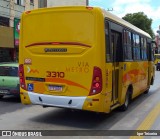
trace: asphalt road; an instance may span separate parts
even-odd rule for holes
[[[143,94],[132,101],[128,110],[124,112],[120,112],[119,110],[115,110],[108,114],[103,114],[103,115],[91,112],[81,111],[74,111],[68,110],[61,108],[43,108],[40,106],[26,105],[22,105],[19,98],[8,96],[0,100],[0,130],[38,130],[84,130],[88,129],[93,130],[136,130],[155,106],[159,103],[160,97],[160,71],[156,71],[156,77],[155,82],[153,86],[151,86],[149,94]],[[158,118],[152,127],[152,129],[159,129],[160,125],[160,118]],[[117,137],[124,139],[130,137]],[[113,137],[106,137],[109,138],[115,138]]]
[[[0,115],[7,113],[13,112],[19,109],[23,109],[24,107],[25,106],[20,103],[20,98],[12,96],[6,96],[2,99],[0,99]]]

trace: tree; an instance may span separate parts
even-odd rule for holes
[[[137,12],[139,13],[135,13],[131,14],[132,13],[127,14],[123,17],[121,18],[123,19],[139,28],[151,35],[152,38],[154,38],[154,36],[155,36],[151,27],[152,23],[152,19],[150,19],[142,12]]]

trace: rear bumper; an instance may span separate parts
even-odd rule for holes
[[[28,92],[29,97],[31,102],[34,104],[46,106],[60,107],[67,108],[78,109],[82,109],[84,103],[87,97],[77,97],[61,96],[56,96],[48,95],[40,94],[36,93]]]
[[[20,90],[16,88],[0,88],[0,95],[10,95],[19,96],[20,94]]]

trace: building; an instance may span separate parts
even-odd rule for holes
[[[155,38],[156,45],[155,49],[155,53],[160,53],[160,36],[158,35],[156,35]]]
[[[155,53],[160,53],[160,27],[159,25],[159,30],[157,30],[157,34],[158,33],[155,38],[156,44]]]
[[[39,7],[47,7],[62,6],[87,6],[89,2],[89,0],[41,0],[40,4],[39,2]]]
[[[27,10],[38,8],[38,0],[0,0],[0,62],[14,61],[18,58],[17,56],[18,54],[19,38],[20,17],[22,13],[23,12]],[[15,38],[16,36],[17,38],[17,39]]]

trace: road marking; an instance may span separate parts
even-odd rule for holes
[[[149,130],[154,123],[157,118],[160,114],[160,103],[158,103],[152,110],[151,112],[150,110],[150,113],[148,115],[143,121],[140,125],[136,130],[138,131],[139,130]],[[146,136],[131,136],[130,139],[142,139]]]

